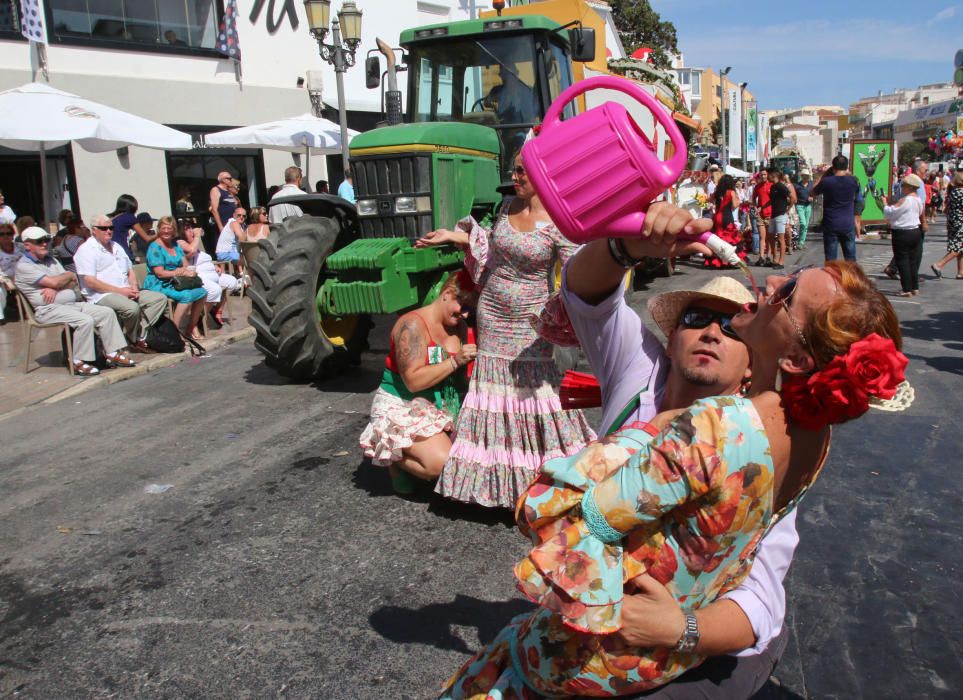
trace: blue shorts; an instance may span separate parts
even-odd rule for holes
[[[768,233],[772,235],[780,235],[785,233],[788,219],[788,215],[784,214],[770,218]]]
[[[227,251],[225,252],[220,252],[216,253],[216,260],[220,262],[238,262],[240,258],[240,254],[236,251]]]

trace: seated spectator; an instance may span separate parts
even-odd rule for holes
[[[269,231],[268,217],[266,208],[262,207],[255,207],[249,212],[248,223],[246,233],[247,242],[253,242],[268,237]]]
[[[146,242],[150,237],[137,220],[138,201],[131,194],[122,194],[118,197],[114,210],[107,215],[112,218],[113,230],[113,239],[133,261],[133,256],[130,248],[131,232],[138,236]]]
[[[67,271],[76,272],[74,264],[73,257],[79,248],[90,236],[90,231],[80,217],[73,217],[66,225],[67,232],[62,241],[53,251],[53,254],[64,267]]]
[[[127,255],[112,239],[113,226],[110,217],[104,215],[94,218],[92,235],[79,248],[73,258],[82,293],[88,302],[112,309],[115,313],[125,335],[134,349],[143,352],[151,352],[146,340],[147,330],[164,315],[167,305],[167,298],[160,292],[139,289],[133,267]]]
[[[32,216],[26,215],[18,218],[15,223],[15,226],[18,236],[29,227],[37,226],[35,219]]]
[[[204,289],[207,293],[206,304],[208,313],[215,329],[223,325],[222,308],[226,298],[223,291],[230,293],[241,288],[241,280],[224,272],[221,265],[217,265],[207,253],[199,249],[195,242],[200,240],[203,230],[195,228],[186,228],[182,239],[177,242],[184,252],[189,264],[194,266],[197,273],[202,279]]]
[[[74,212],[69,209],[62,209],[58,215],[58,221],[60,225],[60,228],[54,236],[52,242],[53,248],[59,247],[61,244],[67,233],[67,225],[74,217]]]
[[[14,287],[15,268],[18,260],[22,257],[24,249],[21,243],[14,241],[15,229],[12,223],[0,223],[0,326],[5,323],[5,310],[9,297],[8,292],[13,291]]]
[[[238,242],[247,240],[245,227],[247,214],[243,207],[237,207],[231,217],[221,231],[216,244],[215,253],[216,259],[221,262],[228,262],[239,263],[240,255]]]
[[[197,338],[197,325],[203,312],[206,293],[203,287],[177,290],[174,286],[174,277],[195,277],[197,272],[186,263],[184,252],[175,240],[175,223],[173,217],[165,216],[157,221],[157,238],[148,248],[146,257],[148,270],[143,289],[160,292],[176,302],[174,309],[172,321],[184,334]],[[184,320],[186,315],[188,319],[185,327]]]
[[[143,262],[148,247],[157,237],[154,228],[154,223],[157,219],[153,218],[148,212],[141,212],[136,215],[135,227],[131,231],[131,235],[129,241],[129,246],[135,262],[139,263]]]
[[[330,193],[328,180],[317,180],[315,191],[317,193],[322,193],[326,194]]]
[[[0,224],[15,224],[16,220],[16,215],[10,206],[6,204],[3,190],[0,188]]]
[[[74,331],[73,344],[75,357],[73,371],[80,376],[98,375],[99,370],[91,365],[96,361],[94,334],[98,335],[105,350],[107,363],[112,366],[132,367],[136,364],[124,352],[127,344],[115,314],[111,309],[82,301],[78,287],[76,275],[67,271],[48,253],[52,236],[35,225],[24,230],[21,234],[25,251],[15,267],[15,284],[31,305],[38,321],[42,323],[67,322]]]

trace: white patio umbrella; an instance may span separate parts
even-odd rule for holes
[[[206,144],[239,147],[268,148],[295,152],[304,149],[306,156],[306,170],[305,175],[310,187],[310,176],[309,167],[311,151],[323,154],[334,154],[342,152],[340,126],[332,121],[306,113],[299,116],[207,134],[204,138]],[[356,136],[359,132],[348,129],[349,138]]]
[[[725,174],[735,177],[740,178],[752,177],[752,173],[742,170],[731,165],[727,163],[725,170]]]
[[[42,83],[30,83],[20,87],[0,92],[0,145],[13,149],[40,152],[42,186],[44,190],[43,218],[47,219],[45,151],[74,141],[89,152],[104,152],[131,145],[157,149],[191,149],[192,143],[190,135],[140,117],[57,89]]]

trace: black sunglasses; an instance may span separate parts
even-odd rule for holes
[[[739,337],[733,329],[731,323],[734,314],[724,313],[704,308],[698,307],[687,309],[682,315],[679,325],[686,328],[701,329],[705,328],[714,322],[718,324],[723,334],[734,339],[739,339]]]
[[[516,175],[521,176],[525,175],[526,171],[524,167],[520,165],[512,167],[511,173]]]
[[[37,239],[29,239],[29,241],[35,245],[48,245],[51,241],[51,237],[44,237]]]
[[[112,226],[99,226],[95,225],[91,227],[95,230],[99,230],[103,231],[112,230]]]

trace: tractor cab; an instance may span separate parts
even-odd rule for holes
[[[466,23],[482,29],[481,33],[458,35],[453,33],[454,25],[424,28],[412,31],[414,38],[404,43],[408,50],[409,82],[407,121],[411,123],[436,122],[458,122],[482,125],[495,129],[500,143],[499,171],[502,182],[510,180],[511,164],[531,127],[540,122],[549,106],[572,82],[569,36],[549,27],[550,21],[534,22],[532,18],[507,20],[489,20]],[[566,116],[574,114],[574,107],[570,106]]]

